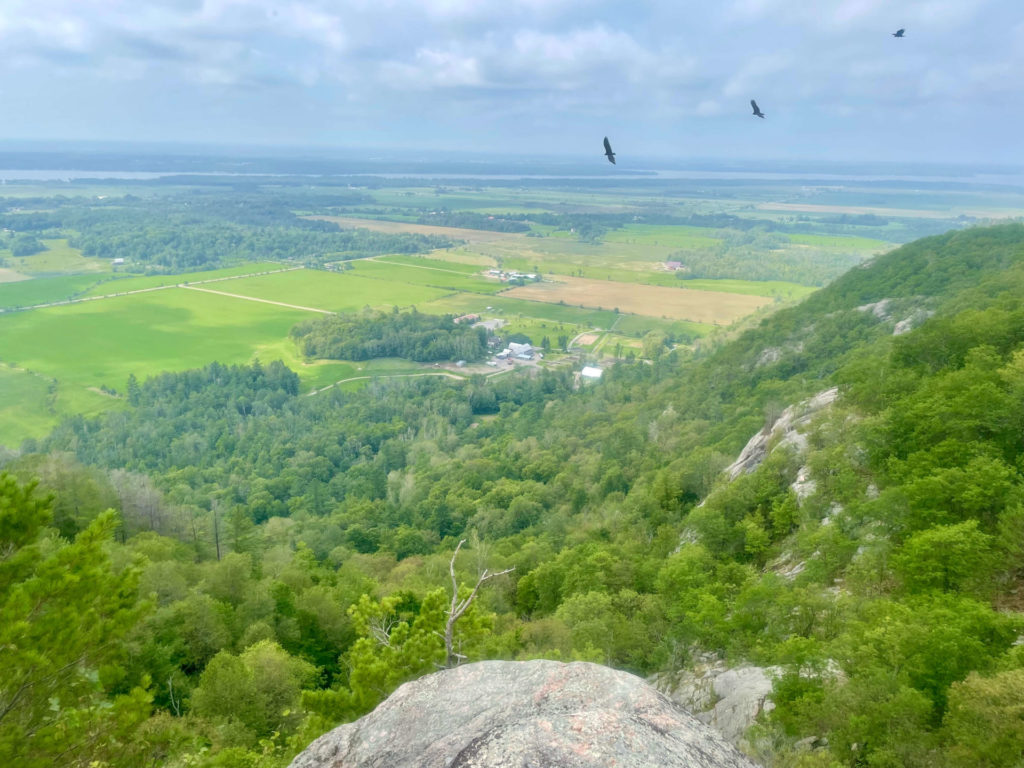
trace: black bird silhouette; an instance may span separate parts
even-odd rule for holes
[[[616,164],[615,158],[615,154],[612,150],[610,143],[607,137],[604,137],[603,143],[604,145],[605,154],[607,158],[612,164]]]
[[[763,119],[765,116],[760,110],[755,100],[751,99],[750,103],[753,109],[753,115]]]
[[[892,36],[898,38],[903,38],[904,36],[905,30],[904,28],[900,28],[894,33],[892,33]]]

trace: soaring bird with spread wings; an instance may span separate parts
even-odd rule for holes
[[[766,116],[761,111],[758,106],[755,100],[751,99],[750,103],[753,109],[753,115],[763,119]]]
[[[900,28],[894,33],[892,33],[892,36],[898,38],[903,38],[904,36],[905,30],[904,28]]]
[[[612,164],[616,164],[615,158],[615,154],[612,149],[608,138],[604,137],[603,143],[605,152],[604,153]]]

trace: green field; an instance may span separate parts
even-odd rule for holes
[[[444,259],[441,255],[458,254],[459,248],[452,251],[444,250],[436,253],[437,257],[414,256],[401,254],[378,257],[371,260],[363,260],[350,262],[356,267],[366,263],[385,263],[434,268],[457,272],[467,275],[477,275],[486,268],[478,264]]]
[[[130,291],[189,283],[195,283],[289,268],[289,265],[273,262],[257,262],[255,263],[245,263],[235,266],[221,269],[166,275],[133,276],[120,278],[116,284],[105,283],[99,284],[85,293],[84,296],[103,296]]]
[[[29,306],[65,300],[78,295],[85,295],[88,290],[102,281],[106,285],[110,285],[110,275],[88,274],[79,274],[53,277],[42,277],[24,281],[0,284],[0,308]]]
[[[0,401],[0,444],[15,448],[26,437],[42,437],[56,424],[57,418],[50,413],[49,400],[49,383],[43,378],[24,371],[0,365],[0,392],[4,393]]]
[[[672,277],[673,282],[666,281],[658,284],[694,290],[698,290],[735,293],[778,298],[785,301],[800,299],[816,291],[817,287],[782,281],[752,281],[726,278],[714,279],[703,278],[684,280]]]
[[[76,414],[94,415],[102,411],[123,406],[122,402],[105,394],[88,389],[64,383],[53,384],[51,378],[23,369],[0,364],[0,446],[15,448],[28,438],[44,438],[62,418]]]
[[[315,270],[299,270],[284,273],[226,281],[205,287],[222,292],[335,312],[357,312],[367,306],[384,309],[393,306],[408,307],[440,298],[451,291],[426,286],[401,283],[360,276],[354,272],[338,273]]]
[[[308,314],[301,311],[181,289],[172,289],[0,316],[0,359],[83,388],[107,386],[121,391],[132,372],[141,379],[164,371],[181,370],[203,366],[210,362],[239,363],[251,360],[261,344],[286,337],[290,327]]]
[[[869,238],[853,236],[838,236],[811,234],[788,234],[790,243],[808,245],[816,247],[848,251],[868,251],[872,253],[886,251],[892,249],[894,245],[885,241]]]
[[[386,261],[376,260],[362,260],[353,262],[353,272],[357,276],[413,285],[420,285],[445,289],[478,293],[498,293],[508,286],[496,280],[489,280],[464,271],[446,268],[444,262],[433,261],[432,264],[408,264],[392,263],[389,257]]]
[[[498,317],[511,321],[517,316],[587,328],[610,328],[617,318],[616,314],[609,310],[588,309],[565,305],[496,296],[477,296],[470,294],[456,294],[442,299],[419,305],[418,309],[423,312],[464,314],[475,313],[488,317]]]
[[[111,272],[110,260],[83,257],[80,250],[69,246],[66,239],[48,239],[41,241],[48,250],[26,257],[12,257],[9,250],[0,250],[0,257],[5,259],[10,267],[20,272],[32,275],[95,272]]]
[[[662,246],[679,249],[688,248],[692,249],[716,247],[721,243],[721,239],[708,234],[714,231],[700,227],[673,225],[659,225],[629,224],[620,229],[608,231],[602,238],[606,243],[623,243]]]
[[[618,320],[614,327],[616,333],[632,337],[639,337],[652,330],[657,330],[669,334],[683,334],[694,337],[706,336],[716,330],[716,326],[708,324],[682,320],[667,320],[635,315],[620,315]]]

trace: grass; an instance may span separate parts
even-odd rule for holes
[[[447,269],[444,262],[435,261],[430,264],[409,264],[391,263],[390,259],[383,260],[362,260],[353,263],[353,273],[358,276],[388,281],[392,283],[401,283],[477,293],[497,293],[508,287],[497,280],[491,280],[463,271]]]
[[[425,312],[466,314],[475,313],[488,317],[499,317],[510,321],[520,318],[526,318],[576,326],[583,328],[610,328],[616,319],[615,313],[609,310],[598,310],[513,298],[506,296],[483,296],[468,294],[457,294],[419,306],[419,310]]]
[[[622,314],[614,327],[615,332],[625,336],[636,337],[641,336],[650,331],[655,330],[674,335],[688,335],[694,337],[704,336],[712,332],[716,327],[711,324],[694,322],[683,320],[668,320],[635,315]]]
[[[0,401],[0,445],[15,449],[26,439],[44,438],[63,417],[74,414],[94,415],[102,411],[123,406],[123,402],[92,390],[59,383],[55,384],[47,377],[19,368],[0,366],[0,392],[4,393]]]
[[[445,249],[438,252],[434,252],[431,257],[400,254],[376,257],[371,260],[366,260],[351,262],[356,266],[367,263],[386,263],[435,268],[450,271],[460,272],[465,275],[478,275],[483,269],[482,264],[471,262],[460,262],[456,260],[449,260],[442,258],[440,254],[449,253]]]
[[[620,229],[608,231],[602,238],[607,243],[624,243],[695,249],[716,247],[721,243],[721,239],[708,234],[715,231],[707,228],[677,225],[659,225],[629,224]]]
[[[203,366],[211,362],[240,363],[252,360],[262,343],[285,338],[291,326],[308,315],[300,311],[180,289],[167,290],[0,316],[0,358],[82,389],[105,386],[122,390],[130,373],[141,379],[165,371],[176,371]]]
[[[84,293],[101,281],[107,281],[108,276],[93,274],[80,274],[43,278],[37,278],[20,282],[0,284],[0,308],[7,308],[29,306],[65,300]]]
[[[789,234],[788,237],[791,243],[846,251],[867,251],[871,253],[889,250],[894,247],[893,244],[880,240],[856,236],[841,236],[810,234]]]
[[[39,275],[67,273],[100,272],[110,272],[112,268],[109,260],[83,257],[79,249],[70,247],[66,239],[48,239],[41,241],[48,250],[25,257],[14,257],[9,255],[10,251],[0,251],[0,255],[6,259],[10,267],[26,274]]]
[[[627,313],[714,324],[729,324],[751,313],[770,301],[766,298],[741,294],[711,292],[578,278],[563,277],[556,283],[537,283],[512,289],[506,294],[513,297],[602,308],[617,308]]]
[[[0,389],[3,393],[0,403],[0,446],[15,448],[26,438],[37,438],[45,436],[57,421],[57,417],[51,412],[48,381],[31,373],[2,366],[0,370]]]
[[[169,275],[156,275],[121,277],[114,287],[108,283],[99,284],[85,293],[84,296],[100,296],[129,291],[214,280],[288,268],[290,265],[274,262],[247,263],[221,269],[191,272]]]
[[[663,284],[691,290],[714,291],[774,298],[778,298],[784,301],[789,301],[803,298],[815,292],[819,288],[785,281],[752,281],[726,278],[716,279],[708,279],[702,278],[681,280],[673,277],[671,281]]]
[[[355,271],[340,273],[312,270],[299,270],[270,275],[226,281],[209,287],[218,291],[336,312],[356,312],[367,306],[384,309],[395,305],[406,307],[432,301],[450,292],[443,289],[360,276]]]

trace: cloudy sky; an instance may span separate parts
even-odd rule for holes
[[[607,133],[619,153],[686,158],[796,158],[1024,162],[1024,4],[1019,0],[389,0],[1,0],[0,5],[0,139],[134,140],[269,145],[468,150],[516,154],[583,155]],[[748,103],[755,97],[768,119],[752,118]],[[899,26],[908,29],[904,40],[889,36]]]

